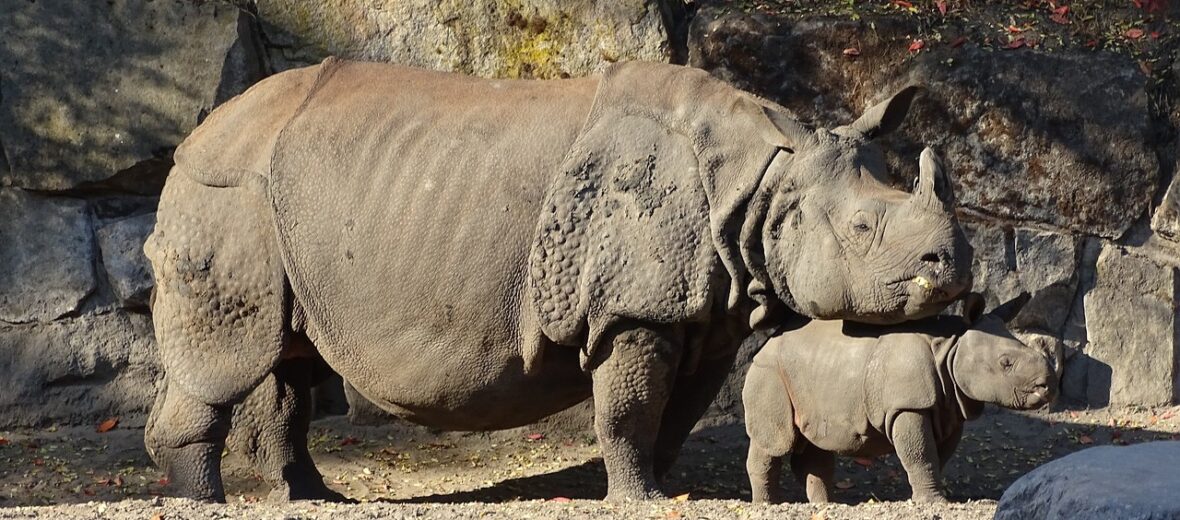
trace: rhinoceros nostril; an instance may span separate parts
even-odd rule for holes
[[[928,253],[923,255],[920,259],[922,262],[927,263],[937,264],[941,262],[940,256],[935,253]]]

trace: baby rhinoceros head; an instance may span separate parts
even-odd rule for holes
[[[1041,349],[1028,345],[1015,338],[1005,325],[1028,300],[1028,295],[1024,294],[986,314],[982,314],[982,298],[973,293],[965,301],[966,315],[971,327],[959,340],[950,363],[955,383],[966,396],[977,401],[992,403],[1006,408],[1026,410],[1039,408],[1053,401],[1057,394],[1058,380],[1051,357]]]

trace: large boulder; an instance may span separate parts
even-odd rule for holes
[[[866,107],[913,83],[927,88],[901,133],[890,138],[894,170],[908,183],[915,173],[920,148],[930,145],[944,155],[954,175],[960,208],[981,217],[1028,223],[1116,239],[1148,210],[1160,172],[1152,141],[1146,77],[1134,60],[1108,52],[997,52],[967,44],[957,48],[942,44],[915,56],[906,50],[914,31],[912,23],[898,19],[878,19],[872,23],[824,19],[793,23],[777,23],[733,11],[705,9],[696,18],[690,38],[690,63],[778,101],[808,120],[824,125],[846,124]],[[860,56],[852,60],[842,52],[855,47]]]
[[[79,310],[84,299],[96,289],[94,266],[94,242],[89,208],[85,201],[67,198],[53,198],[30,194],[21,190],[0,188],[0,322],[21,323],[52,320]]]
[[[479,0],[469,1],[403,0],[353,1],[257,0],[256,8],[266,24],[270,41],[276,44],[276,65],[282,67],[318,61],[327,54],[374,61],[384,61],[439,70],[456,71],[487,77],[551,78],[586,75],[602,69],[611,62],[622,60],[667,61],[670,55],[658,0]]]
[[[5,37],[0,49],[0,158],[0,185],[43,190],[64,190],[107,179],[137,164],[170,155],[170,150],[197,124],[199,115],[213,105],[227,54],[237,37],[239,9],[219,2],[128,0],[105,2],[62,0],[0,0],[0,34]]]
[[[995,516],[995,520],[1053,520],[1058,519],[1081,520],[1159,520],[1180,518],[1180,503],[1175,492],[1180,488],[1180,441],[1146,443],[1124,447],[1104,446],[1091,448],[1077,452],[1043,465],[1017,480],[1002,494]]]

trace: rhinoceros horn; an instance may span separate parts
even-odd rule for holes
[[[936,154],[929,148],[925,148],[919,157],[919,176],[916,182],[912,200],[917,204],[935,211],[952,211],[954,206],[954,197],[953,188]]]

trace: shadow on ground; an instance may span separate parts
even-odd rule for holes
[[[312,427],[311,448],[329,485],[358,500],[422,503],[500,502],[559,498],[597,499],[606,495],[605,474],[594,438],[587,433],[539,433],[525,429],[487,433],[441,433],[402,423],[374,427],[354,426],[339,416],[318,421]],[[960,450],[948,466],[946,477],[951,500],[996,499],[1013,480],[1044,462],[1093,445],[1133,443],[1180,438],[1180,409],[1108,409],[1026,413],[992,410],[968,426]],[[131,423],[99,435],[91,426],[55,430],[0,432],[0,506],[36,505],[172,495],[174,491],[143,451],[141,424]],[[749,499],[749,492],[743,464],[747,442],[741,425],[709,427],[693,435],[665,484],[670,495],[689,494],[690,499]],[[896,456],[867,460],[839,459],[834,500],[846,503],[905,500],[910,492]],[[231,501],[253,502],[266,496],[268,488],[239,457],[232,454],[225,459],[224,470]],[[793,482],[783,482],[792,501],[803,501],[802,489]]]

